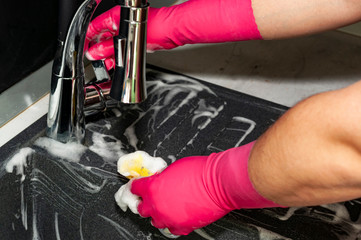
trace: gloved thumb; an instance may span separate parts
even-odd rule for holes
[[[144,195],[146,194],[148,187],[149,184],[148,183],[151,177],[144,177],[142,178],[135,179],[132,181],[131,188],[131,192],[136,195],[143,198]]]

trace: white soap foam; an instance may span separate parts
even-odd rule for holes
[[[138,150],[137,143],[138,145],[138,139],[135,132],[135,127],[133,126],[137,123],[135,122],[125,130],[124,134],[127,138],[130,145],[134,147],[135,150]]]
[[[147,153],[143,151],[136,151],[136,152],[125,155],[121,157],[118,161],[118,172],[124,176],[129,177],[141,177],[139,173],[133,172],[129,169],[136,160],[141,162],[136,162],[137,164],[141,163],[143,167],[147,169],[151,174],[159,173],[167,167],[167,163],[163,159],[159,157],[152,157]],[[137,209],[140,199],[137,195],[135,195],[130,191],[132,180],[126,184],[121,186],[115,195],[115,199],[120,208],[124,211],[126,211],[128,207],[134,214],[139,214]]]
[[[90,123],[85,126],[92,134],[92,139],[93,145],[89,146],[89,150],[92,151],[103,158],[104,162],[115,166],[116,161],[122,156],[126,154],[122,149],[123,144],[120,140],[113,136],[102,133],[105,130],[110,130],[112,124],[108,123],[102,125],[94,123]]]
[[[192,119],[192,124],[193,126],[198,118],[205,117],[206,119],[207,120],[197,126],[199,130],[201,130],[207,127],[211,120],[218,116],[221,111],[223,110],[225,105],[221,105],[221,106],[217,108],[213,106],[207,106],[207,103],[204,101],[206,100],[201,99],[198,104],[198,109],[194,111],[194,116]]]
[[[21,211],[22,223],[24,227],[27,231],[28,228],[27,215],[27,205],[25,201],[24,194],[24,186],[22,183],[20,187],[21,195]]]
[[[32,240],[41,240],[41,239],[40,235],[38,231],[37,220],[38,219],[37,216],[37,205],[35,203],[35,199],[33,199],[32,204],[33,208],[32,225],[33,232],[32,233]]]
[[[141,162],[142,166],[146,169],[152,174],[158,173],[165,169],[167,166],[167,164],[162,158],[158,157],[152,157],[147,153],[143,151],[136,151],[136,152],[125,155],[121,157],[118,161],[118,172],[124,176],[129,177],[129,176],[136,177],[140,177],[139,173],[132,172],[131,173],[127,167],[131,166],[134,162],[134,159],[141,159],[142,163]]]
[[[126,184],[122,185],[119,190],[115,193],[115,200],[120,208],[125,212],[128,208],[135,214],[139,214],[137,208],[140,201],[140,197],[131,193],[131,186],[132,180]]]
[[[21,175],[21,182],[25,180],[25,176],[24,171],[26,166],[27,168],[27,157],[34,153],[35,152],[33,149],[26,147],[28,148],[23,148],[19,150],[19,152],[14,155],[7,163],[5,167],[5,168],[8,173],[12,173],[14,170],[15,168],[17,176],[18,175]]]
[[[116,117],[120,117],[122,114],[119,109],[115,108],[112,108],[111,110],[114,114]]]
[[[121,141],[110,135],[108,135],[96,132],[93,132],[92,139],[93,143],[94,144],[89,147],[89,151],[90,150],[102,157],[104,161],[113,164],[123,155],[126,153],[120,149],[122,146]],[[106,141],[107,138],[113,140],[111,141]]]
[[[250,126],[239,140],[236,144],[235,147],[239,147],[243,141],[254,129],[256,125],[256,121],[255,123],[254,121],[243,117],[237,116],[238,117],[233,117],[233,120],[236,121],[249,124]]]
[[[130,240],[134,239],[134,237],[132,233],[130,232],[125,228],[121,226],[116,222],[109,218],[99,214],[97,215],[106,221],[116,229],[121,238],[121,239]]]
[[[44,149],[51,155],[57,157],[68,160],[69,161],[75,162],[79,162],[82,155],[86,150],[87,148],[83,145],[79,143],[75,142],[71,142],[63,143],[57,141],[50,138],[44,137],[40,137],[42,138],[37,139],[34,144],[35,145]]]
[[[351,219],[349,211],[343,203],[334,203],[336,204],[331,204],[319,206],[317,208],[307,207],[293,207],[288,209],[285,215],[281,216],[274,216],[283,221],[286,221],[296,214],[295,211],[302,209],[298,216],[306,216],[310,218],[316,219],[319,221],[323,221],[330,224],[342,229],[341,233],[338,231],[331,228],[329,229],[340,239],[345,240],[349,240],[358,239],[361,235],[361,214],[356,221]],[[327,211],[323,211],[322,208],[327,209]],[[358,200],[354,200],[349,202],[351,203]]]
[[[35,152],[33,149],[27,147],[19,150],[6,164],[5,168],[6,172],[11,173],[15,171],[16,175],[21,175],[20,194],[21,197],[20,210],[21,217],[22,223],[26,231],[28,229],[27,214],[28,210],[24,195],[24,188],[23,181],[24,181],[26,177],[25,173],[25,169],[28,165],[27,160],[28,156],[29,156]]]
[[[79,227],[80,225],[79,230],[80,236],[80,240],[84,240],[83,233],[83,226],[82,228],[83,224],[82,225],[83,217],[83,213],[82,213],[79,220]]]
[[[177,160],[176,156],[172,155],[168,155],[168,159],[171,160],[171,163],[175,162]]]
[[[291,238],[287,238],[281,235],[268,230],[254,225],[251,226],[255,227],[258,231],[259,235],[259,239],[262,240],[281,240],[279,239],[286,240],[291,240]]]
[[[147,84],[151,89],[147,94],[161,100],[164,96],[163,102],[158,101],[152,106],[150,110],[154,111],[153,120],[157,116],[159,111],[164,107],[169,106],[171,102],[178,94],[183,93],[187,94],[177,106],[177,107],[172,110],[168,112],[167,116],[163,120],[163,121],[157,124],[158,128],[170,119],[170,117],[176,114],[179,110],[183,106],[188,103],[193,99],[197,97],[200,92],[204,91],[210,93],[208,94],[216,95],[211,89],[205,86],[194,80],[193,80],[179,76],[163,76],[163,74],[160,74],[161,79],[163,77],[167,79],[167,82],[159,81],[152,81]],[[185,82],[180,82],[180,80],[183,81]]]
[[[299,207],[292,207],[288,209],[286,214],[284,216],[280,216],[277,218],[283,221],[286,221],[287,220],[294,215],[295,212],[301,208]]]
[[[214,240],[214,238],[209,235],[202,229],[197,229],[193,231],[198,234],[200,236],[207,240]]]
[[[184,151],[187,147],[188,145],[192,145],[195,140],[198,136],[201,130],[205,129],[212,121],[214,118],[218,116],[220,112],[224,109],[224,105],[222,105],[218,108],[210,106],[207,106],[204,100],[200,100],[198,109],[194,112],[194,116],[192,119],[192,125],[194,125],[197,120],[203,117],[205,119],[204,121],[199,123],[197,127],[199,131],[196,132],[192,138],[188,141],[186,145],[181,151]]]
[[[54,223],[56,236],[56,240],[61,240],[59,228],[58,215],[59,215],[58,212],[55,212],[54,219]]]

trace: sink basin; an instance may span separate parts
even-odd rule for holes
[[[155,228],[151,226],[150,221],[128,211],[124,213],[115,205],[114,194],[127,180],[116,173],[116,160],[124,154],[140,150],[146,151],[151,155],[161,157],[170,163],[180,158],[193,155],[204,155],[245,144],[256,139],[288,109],[279,105],[192,78],[150,66],[147,72],[149,99],[140,105],[120,105],[118,108],[87,118],[85,146],[73,143],[63,144],[44,137],[46,122],[45,116],[1,148],[0,167],[0,239],[167,239]],[[181,239],[356,239],[361,228],[361,223],[359,219],[361,207],[359,200],[323,206],[281,209],[236,210],[218,221]]]

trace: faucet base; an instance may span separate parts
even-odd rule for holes
[[[73,79],[71,78],[63,78],[53,75],[52,78],[51,90],[47,123],[47,136],[61,142],[68,142],[70,141],[83,142],[85,137],[85,121],[83,107],[84,109],[84,76]]]

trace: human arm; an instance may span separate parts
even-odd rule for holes
[[[252,5],[257,25],[263,39],[274,39],[287,38],[301,36],[334,29],[354,23],[361,20],[361,1],[355,0],[290,0],[252,0]]]
[[[169,228],[174,234],[187,234],[195,228],[204,226],[220,218],[232,209],[257,207],[259,208],[281,206],[306,206],[317,205],[349,200],[361,197],[361,177],[359,173],[361,168],[361,120],[361,111],[359,105],[360,99],[361,81],[347,88],[316,95],[301,102],[287,112],[268,130],[259,138],[253,147],[246,145],[206,157],[193,157],[179,160],[172,164],[163,172],[155,176],[134,181],[132,191],[143,198],[143,202],[139,206],[139,213],[146,217],[152,217],[153,225],[159,228]],[[213,212],[217,214],[208,215]]]
[[[250,178],[256,189],[261,195],[282,205],[291,206],[317,205],[343,201],[361,197],[361,176],[360,172],[361,166],[361,108],[359,107],[361,86],[361,81],[346,88],[315,95],[299,103],[285,114],[264,134],[257,140],[249,161],[249,170]]]
[[[361,1],[355,0],[278,0],[190,0],[182,4],[158,9],[150,8],[149,12],[147,34],[148,32],[148,50],[169,49],[187,44],[202,43],[214,43],[258,39],[274,39],[294,37],[337,28],[361,20]],[[110,65],[115,63],[112,59],[113,51],[113,41],[111,37],[117,33],[120,15],[119,6],[102,14],[91,22],[87,35],[88,41],[96,43],[90,47],[87,56],[91,59],[107,59]]]

